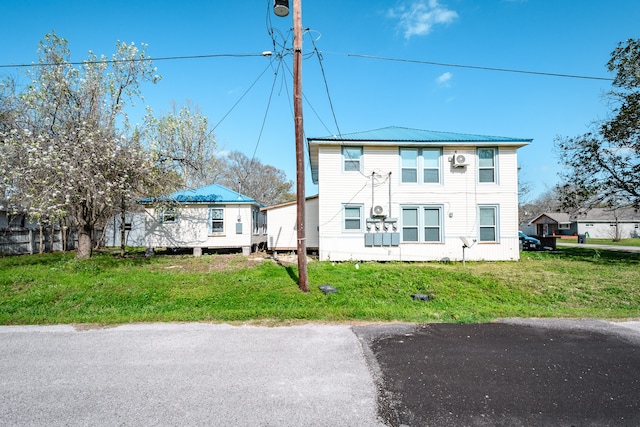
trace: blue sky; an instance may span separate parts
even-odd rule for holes
[[[529,199],[554,186],[560,166],[552,144],[555,136],[575,136],[586,132],[594,121],[605,118],[609,110],[604,95],[611,87],[611,81],[506,72],[369,58],[363,56],[570,75],[612,78],[605,68],[611,52],[621,40],[640,37],[640,1],[624,0],[613,2],[566,0],[302,0],[302,20],[305,27],[303,77],[305,135],[314,137],[394,126],[465,133],[533,138],[533,144],[519,150],[520,177],[534,186]],[[278,41],[291,40],[292,15],[280,19],[272,13],[272,0],[152,1],[0,0],[3,24],[0,28],[0,75],[21,76],[25,69],[3,65],[36,63],[38,42],[51,30],[69,41],[73,61],[85,59],[89,50],[110,56],[117,41],[149,44],[148,52],[153,58],[229,54],[257,54],[275,49],[267,28],[273,27]],[[238,150],[285,171],[290,179],[296,179],[292,103],[291,57],[253,55],[157,61],[155,65],[163,78],[157,85],[144,85],[145,102],[129,109],[130,118],[138,121],[148,104],[158,115],[169,113],[173,101],[181,105],[190,99],[210,119],[220,151]],[[307,195],[318,193],[307,172]],[[315,44],[323,60],[312,54]]]

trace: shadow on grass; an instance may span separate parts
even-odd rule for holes
[[[299,279],[293,266],[282,263],[280,260],[276,260],[277,265],[284,268],[287,273],[296,285],[297,284]]]

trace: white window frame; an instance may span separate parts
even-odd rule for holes
[[[499,211],[499,205],[478,205],[477,215],[478,221],[478,243],[497,243],[500,241],[499,236],[500,236],[499,231],[500,220]],[[488,209],[493,210],[494,224],[482,224],[482,211]],[[490,240],[483,238],[482,228],[492,228],[494,233],[494,239]]]
[[[422,161],[422,180],[423,184],[430,185],[437,185],[441,184],[442,176],[442,148],[436,147],[424,147],[421,151],[421,155],[420,157]],[[437,182],[427,182],[425,179],[425,173],[427,170],[431,170],[435,169],[431,167],[427,167],[425,160],[424,153],[426,151],[437,151],[438,155],[437,162]]]
[[[399,147],[398,154],[399,158],[400,178],[400,183],[404,185],[410,185],[414,184],[425,185],[440,185],[442,181],[442,147],[424,147],[420,148],[410,147]],[[425,152],[437,152],[437,167],[427,166],[425,159]],[[403,152],[414,152],[416,159],[414,165],[405,165],[403,154]],[[437,170],[437,181],[433,182],[428,182],[425,178],[425,172],[428,170]],[[415,170],[415,181],[404,180],[404,170]]]
[[[217,236],[226,234],[225,233],[226,222],[225,217],[225,210],[224,206],[208,206],[208,220],[207,224],[208,228],[208,234]],[[212,215],[213,211],[222,211],[222,218],[216,218],[217,221],[222,223],[222,231],[214,231],[213,226],[213,221],[214,219]]]
[[[347,233],[358,232],[362,232],[364,228],[364,204],[359,204],[348,203],[343,205],[342,212],[342,231]],[[358,209],[358,219],[357,217],[359,228],[351,228],[347,227],[347,221],[354,221],[356,217],[351,216],[347,216],[347,211]]]
[[[164,207],[160,208],[159,219],[160,223],[165,224],[174,224],[178,222],[178,209],[174,205],[169,207]]]
[[[342,146],[342,164],[343,172],[362,172],[363,168],[363,158],[364,150],[363,146]],[[351,150],[356,150],[360,151],[357,159],[353,157],[349,152]],[[352,167],[347,168],[347,164],[357,164],[357,169],[353,169]]]
[[[419,169],[420,151],[418,148],[404,147],[399,147],[400,167],[400,180],[402,184],[418,184],[420,179],[419,176]],[[402,153],[410,153],[408,152],[414,153],[415,157],[415,161],[413,165],[405,165],[405,158]],[[413,181],[405,180],[405,176],[404,174],[405,170],[410,170],[414,172],[415,178]]]
[[[400,216],[401,224],[400,228],[401,232],[401,243],[413,243],[436,244],[443,243],[444,233],[444,215],[443,217],[444,207],[441,205],[402,205],[400,208]],[[425,213],[429,210],[438,210],[438,222],[437,226],[438,232],[438,240],[436,241],[426,239],[426,233],[427,229],[434,228],[433,225],[426,224],[425,217]],[[417,224],[406,225],[405,218],[404,214],[405,210],[415,210],[417,217]],[[416,230],[417,240],[405,240],[405,230],[409,229]]]
[[[476,152],[477,154],[477,165],[478,177],[477,179],[479,184],[498,184],[498,147],[478,147]],[[481,151],[485,150],[493,150],[492,165],[488,166],[482,165],[481,152]],[[486,171],[488,170],[492,171],[493,179],[492,181],[481,181],[482,171]]]

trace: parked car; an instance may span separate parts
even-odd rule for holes
[[[542,249],[541,241],[537,239],[524,234],[521,230],[517,233],[522,244],[522,250],[532,251]]]

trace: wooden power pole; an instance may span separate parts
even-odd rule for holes
[[[305,216],[305,168],[303,114],[302,109],[302,37],[301,0],[293,0],[293,7],[294,31],[294,62],[293,66],[294,84],[294,107],[295,129],[296,163],[296,183],[297,205],[297,248],[298,270],[298,285],[301,291],[308,292],[307,256],[306,243]]]
[[[296,217],[297,231],[298,286],[304,292],[308,292],[307,256],[306,243],[305,216],[305,174],[304,135],[302,105],[302,33],[301,10],[301,0],[293,0],[294,38],[293,67],[294,107],[296,161],[296,179],[297,213]],[[284,17],[289,14],[289,0],[274,0],[274,12],[277,16]]]

